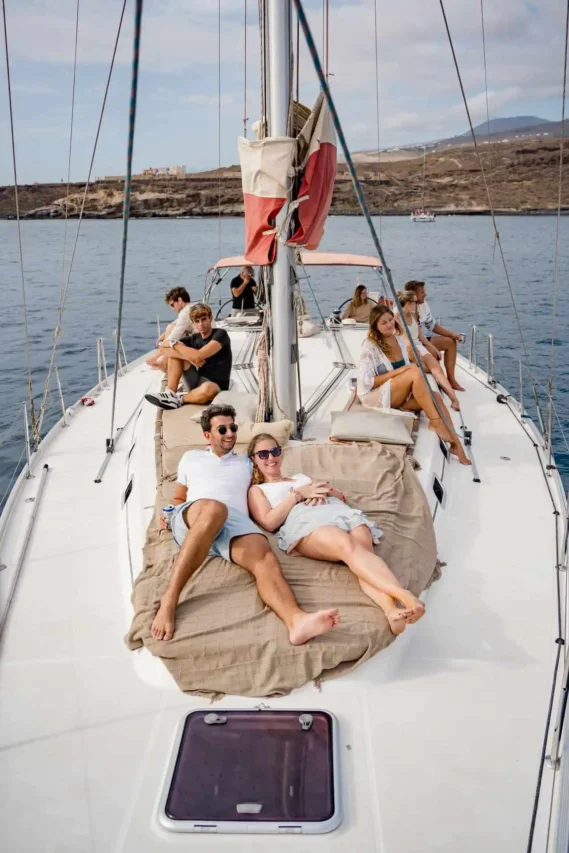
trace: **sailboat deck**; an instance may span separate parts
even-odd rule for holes
[[[535,436],[465,364],[461,363],[463,414],[472,434],[481,483],[474,483],[470,469],[443,461],[435,438],[422,422],[414,454],[423,467],[419,475],[434,513],[433,473],[440,473],[447,496],[434,517],[440,557],[448,563],[441,580],[427,592],[427,616],[383,652],[353,673],[325,684],[321,693],[311,684],[283,698],[266,702],[272,707],[327,708],[339,718],[343,823],[336,832],[322,837],[250,836],[245,843],[253,851],[344,851],[349,844],[364,850],[405,851],[518,851],[525,846],[557,638],[554,506],[562,512],[564,499],[556,472],[546,481],[533,442]],[[0,732],[2,759],[0,819],[10,853],[44,849],[137,853],[191,848],[199,851],[242,850],[240,836],[181,836],[159,829],[154,815],[174,733],[181,716],[204,702],[179,693],[164,667],[147,653],[131,654],[122,642],[131,618],[130,594],[154,500],[154,408],[144,404],[130,423],[100,484],[92,482],[104,456],[104,441],[110,419],[110,391],[103,391],[93,408],[80,408],[65,429],[57,428],[34,459],[35,479],[22,483],[2,549],[2,596],[20,548],[21,526],[36,490],[42,464],[50,465],[45,490],[2,640]],[[119,382],[118,423],[125,423],[140,404],[143,394],[161,380],[139,360]],[[314,420],[312,435],[322,434],[322,419],[348,396],[345,382]],[[300,341],[302,353],[318,371],[318,347],[328,346],[321,335]],[[255,700],[228,696],[215,707],[251,707]],[[121,500],[132,477],[132,492],[125,506]],[[494,760],[488,763],[488,741]]]

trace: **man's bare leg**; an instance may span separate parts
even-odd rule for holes
[[[169,357],[167,360],[167,386],[169,390],[175,393],[177,392],[181,377],[187,363],[181,359],[173,357]]]
[[[184,512],[184,520],[188,529],[188,533],[175,560],[169,582],[150,630],[156,640],[171,640],[174,632],[175,613],[181,591],[194,572],[201,566],[208,554],[213,541],[223,526],[227,518],[227,509],[225,505],[215,500],[200,499],[191,504]]]
[[[444,359],[445,367],[450,384],[454,390],[462,391],[466,390],[456,381],[455,371],[457,356],[457,344],[455,340],[446,336],[439,335],[435,335],[429,340],[439,351],[444,352]]]
[[[204,404],[211,402],[220,391],[219,386],[215,383],[210,381],[206,381],[196,388],[183,395],[183,403]]]
[[[234,538],[231,542],[231,560],[250,572],[255,578],[259,594],[264,603],[274,611],[287,627],[291,644],[300,645],[317,636],[324,634],[339,623],[340,617],[337,608],[322,610],[312,613],[307,613],[300,608],[289,585],[283,576],[280,566],[265,537],[258,534],[250,534]]]

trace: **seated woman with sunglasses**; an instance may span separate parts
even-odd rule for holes
[[[364,513],[348,506],[346,496],[327,482],[315,482],[302,473],[288,478],[281,474],[282,450],[276,439],[267,434],[259,434],[249,443],[248,454],[254,466],[252,483],[248,495],[249,509],[252,517],[261,527],[270,532],[278,531],[278,546],[289,554],[295,552],[312,559],[345,563],[357,577],[362,591],[383,610],[395,635],[401,633],[408,623],[416,622],[424,615],[425,609],[421,601],[401,585],[382,559],[373,552],[373,543],[378,541],[382,533]]]

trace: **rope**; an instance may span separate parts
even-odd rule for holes
[[[2,0],[3,22],[7,83],[10,124],[14,182],[14,193],[16,213],[22,297],[24,320],[24,332],[28,379],[28,387],[32,433],[35,428],[36,418],[34,405],[29,338],[27,305],[24,270],[19,201],[17,171],[15,139],[11,84],[7,25],[5,0]]]
[[[379,100],[380,96],[379,91],[379,78],[378,31],[377,0],[374,0],[374,22],[375,44],[375,55],[376,99],[376,118],[377,140],[377,152],[378,174],[378,181],[380,178],[380,117]],[[382,230],[381,195],[379,195],[379,234],[381,240],[382,238]]]
[[[123,4],[120,17],[112,56],[97,129],[86,182],[79,214],[78,223],[65,286],[60,301],[58,320],[54,333],[54,337],[47,377],[45,383],[38,420],[36,439],[40,434],[45,414],[46,401],[52,372],[54,367],[56,350],[59,342],[64,311],[79,238],[87,195],[89,187],[99,138],[109,90],[123,22],[127,0],[123,0]]]
[[[65,203],[65,208],[64,229],[62,259],[61,278],[61,299],[64,291],[65,273],[65,260],[67,236],[68,212],[68,206],[70,183],[70,177],[72,154],[75,100],[77,57],[79,22],[80,0],[77,0],[76,11],[73,73],[71,107],[69,145],[68,157],[67,180]]]
[[[244,129],[243,134],[246,139],[247,137],[247,123],[248,119],[247,114],[247,0],[244,0],[244,104],[243,125]]]
[[[266,71],[267,62],[266,61],[266,26],[265,7],[264,0],[258,0],[259,31],[260,37],[260,52],[261,106],[261,131],[260,138],[264,138],[267,124],[266,99],[267,82]]]
[[[135,12],[132,69],[127,156],[127,166],[125,180],[123,215],[123,228],[118,310],[116,338],[114,376],[110,436],[107,443],[107,452],[112,452],[114,448],[114,428],[118,377],[120,365],[120,354],[126,259],[132,183],[132,166],[139,72],[139,57],[143,0],[135,0]]]
[[[475,133],[458,63],[446,14],[443,0],[439,0],[441,10],[457,76],[464,104],[475,151],[477,157],[487,196],[496,242],[499,248],[517,325],[525,356],[529,360],[529,356],[524,336],[506,261],[503,250],[497,225],[494,207],[492,200]]]
[[[401,320],[419,368],[429,391],[432,401],[435,406],[440,417],[451,434],[455,432],[454,428],[447,418],[435,396],[428,381],[425,370],[406,321],[397,294],[390,269],[387,264],[386,259],[366,202],[345,137],[326,77],[323,70],[301,0],[294,0],[306,42],[314,64],[315,70],[331,113],[332,119],[349,171],[360,208],[366,220],[372,239],[373,243],[384,269],[394,303],[397,307],[401,316]]]
[[[563,166],[565,135],[565,114],[567,79],[568,52],[569,42],[569,0],[567,4],[565,27],[564,58],[561,121],[561,136],[559,150],[559,172],[555,252],[554,269],[554,280],[552,314],[552,327],[550,361],[549,390],[549,405],[550,411],[552,406],[553,385],[555,362],[555,342],[559,263],[560,228],[563,179]],[[548,435],[550,461],[551,459],[551,434]],[[551,432],[551,418],[549,418],[549,432]]]

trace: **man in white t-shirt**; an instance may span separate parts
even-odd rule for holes
[[[248,457],[234,453],[238,426],[235,422],[235,409],[226,405],[212,405],[202,413],[201,426],[209,446],[207,450],[191,450],[184,455],[179,463],[177,481],[173,502],[177,507],[170,524],[174,539],[180,550],[173,566],[170,579],[151,628],[152,636],[158,640],[171,640],[174,632],[176,607],[182,590],[189,579],[209,555],[224,558],[249,571],[255,578],[260,597],[281,619],[287,627],[291,644],[298,645],[327,632],[339,622],[338,610],[334,608],[311,613],[301,610],[263,531],[249,518],[247,495],[251,483],[252,463]]]
[[[405,290],[416,294],[418,309],[418,318],[421,330],[427,339],[440,353],[444,353],[444,362],[449,382],[453,389],[459,391],[465,390],[457,381],[455,376],[457,355],[457,344],[462,338],[461,334],[451,331],[436,323],[426,299],[425,281],[410,280],[405,285]]]
[[[168,360],[164,356],[163,347],[169,346],[171,341],[177,341],[186,336],[192,334],[196,331],[190,315],[192,305],[190,296],[185,287],[174,287],[166,293],[165,301],[171,309],[177,313],[177,319],[169,324],[156,341],[157,350],[149,356],[146,363],[150,366],[167,372]]]

